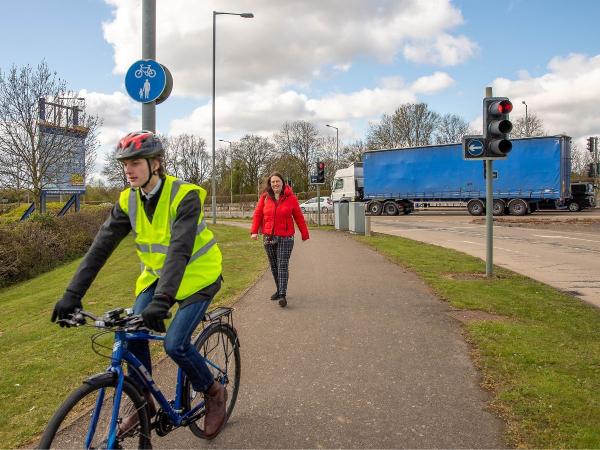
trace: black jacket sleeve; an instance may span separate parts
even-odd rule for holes
[[[184,274],[185,269],[191,257],[196,236],[198,223],[202,207],[199,196],[197,191],[191,191],[183,198],[178,207],[176,216],[171,229],[171,238],[164,266],[155,291],[156,294],[165,294],[172,298],[175,298]]]
[[[93,242],[80,264],[67,289],[69,291],[83,297],[98,273],[119,243],[124,239],[131,230],[131,225],[128,215],[122,210],[117,202],[113,207],[109,216],[103,224],[95,237]]]

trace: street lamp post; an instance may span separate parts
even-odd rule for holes
[[[526,124],[525,122],[526,130],[526,137],[530,136],[529,135],[528,115],[527,109],[527,105],[526,101],[523,100],[522,103],[523,104],[525,105],[525,118]]]
[[[325,126],[336,129],[336,162],[335,167],[337,171],[338,166],[338,162],[339,144],[339,128],[328,124]]]
[[[232,146],[232,142],[227,140],[219,139],[219,142],[224,142],[229,144],[230,162],[230,208],[233,203],[233,161]]]
[[[213,47],[212,70],[212,181],[211,185],[212,195],[212,223],[216,225],[216,169],[215,165],[216,161],[215,152],[215,90],[216,44],[216,15],[235,15],[244,18],[252,18],[255,16],[251,13],[234,13],[213,11]]]

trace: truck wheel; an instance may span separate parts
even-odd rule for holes
[[[475,216],[480,216],[484,214],[485,209],[484,205],[482,201],[478,199],[471,199],[467,204],[467,209],[470,215]]]
[[[509,214],[515,216],[523,216],[527,214],[529,210],[528,205],[526,201],[522,199],[513,199],[508,203]]]
[[[582,209],[581,208],[580,204],[576,201],[573,201],[568,204],[568,208],[570,212],[578,212]]]
[[[385,214],[389,216],[393,216],[398,215],[399,211],[398,207],[396,203],[392,201],[387,201],[383,206],[383,210]]]
[[[501,216],[505,214],[505,211],[506,205],[504,201],[500,199],[494,199],[493,202],[493,208],[492,212],[494,216]]]
[[[368,212],[372,215],[381,215],[383,208],[383,206],[381,202],[377,201],[372,201],[367,204],[367,212]]]

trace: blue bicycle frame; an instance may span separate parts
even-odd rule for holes
[[[117,383],[109,431],[108,448],[115,448],[117,436],[117,423],[125,376],[123,369],[123,361],[127,362],[129,367],[137,373],[139,378],[156,399],[175,427],[181,426],[185,421],[200,411],[205,406],[203,401],[182,415],[183,407],[184,372],[178,368],[176,394],[173,406],[165,397],[155,383],[147,368],[127,348],[127,342],[139,340],[151,341],[149,340],[164,341],[165,336],[153,335],[143,331],[130,332],[126,331],[115,331],[115,337],[112,351],[111,364],[106,371],[117,375]],[[104,398],[104,391],[101,391],[97,399],[85,442],[86,448],[90,446],[94,435]],[[205,359],[206,363],[223,373],[221,369],[210,360]]]

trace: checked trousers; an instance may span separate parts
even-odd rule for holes
[[[263,242],[264,247],[267,255],[272,273],[277,287],[277,291],[280,296],[286,296],[289,274],[289,261],[294,245],[294,237],[265,236]]]

